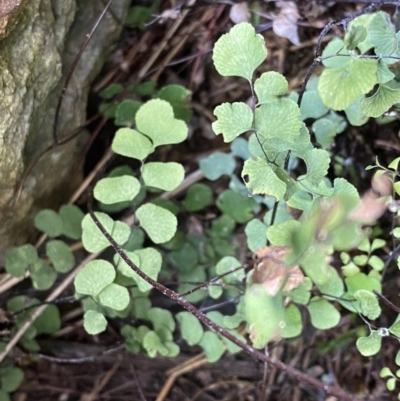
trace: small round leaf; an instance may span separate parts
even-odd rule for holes
[[[107,326],[107,321],[104,316],[100,313],[96,311],[92,310],[90,310],[84,313],[84,327],[88,334],[95,335],[100,334],[98,333],[104,332]]]
[[[49,209],[41,210],[35,217],[34,222],[36,228],[46,234],[50,237],[55,237],[60,236],[63,232],[63,219],[59,214],[54,211]]]

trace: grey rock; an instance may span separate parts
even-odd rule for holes
[[[94,0],[28,0],[18,11],[18,17],[9,28],[0,43],[0,250],[24,243],[33,233],[33,217],[40,210],[47,207],[56,208],[67,201],[69,196],[82,179],[82,151],[85,140],[84,134],[62,146],[55,148],[41,158],[28,177],[18,203],[15,205],[15,194],[24,172],[34,158],[53,142],[52,132],[56,106],[66,76],[75,57],[94,23],[104,8],[106,1]],[[90,84],[99,72],[112,44],[118,39],[130,0],[115,0],[82,56],[65,95],[57,128],[58,139],[64,138],[85,121],[87,100]]]

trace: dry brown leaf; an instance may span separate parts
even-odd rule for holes
[[[289,291],[295,288],[304,280],[304,276],[301,270],[298,266],[287,266],[283,261],[290,252],[290,248],[282,246],[266,246],[259,249],[254,257],[255,261],[252,279],[254,283],[262,284],[270,296],[274,296],[283,288],[285,291]]]
[[[296,3],[293,1],[280,1],[275,4],[280,7],[280,11],[273,21],[273,30],[276,35],[286,38],[291,41],[295,45],[299,45],[300,41],[298,36],[297,23],[298,18],[299,20],[299,15]]]

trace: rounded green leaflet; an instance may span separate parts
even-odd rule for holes
[[[328,108],[324,105],[321,99],[317,90],[307,90],[304,94],[302,102],[300,108],[301,113],[301,117],[303,121],[309,118],[318,119],[328,112]]]
[[[225,256],[217,263],[216,268],[216,273],[219,275],[223,274],[242,266],[242,263],[234,257],[230,256]],[[239,269],[222,278],[222,281],[226,283],[233,283],[242,282],[245,277],[245,273],[244,269]]]
[[[311,318],[311,322],[314,327],[321,330],[325,330],[334,327],[339,323],[340,319],[340,314],[334,306],[330,302],[325,299],[316,296],[312,298],[308,306],[308,310],[310,314]]]
[[[133,124],[135,120],[135,116],[142,103],[141,102],[129,99],[125,99],[118,104],[115,115],[115,124],[119,126],[129,126]]]
[[[214,110],[214,114],[218,120],[212,123],[212,128],[217,135],[222,134],[225,142],[230,142],[235,139],[239,135],[248,131],[252,128],[253,118],[253,113],[249,106],[241,102],[234,103],[224,103],[218,106]]]
[[[233,154],[243,159],[244,160],[246,160],[251,157],[251,155],[249,149],[248,141],[246,139],[242,138],[236,138],[232,143],[230,147]]]
[[[0,401],[11,401],[11,397],[10,397],[9,393],[2,389],[0,389]]]
[[[213,52],[213,60],[216,68],[220,75],[225,76],[239,76],[244,78],[251,82],[253,74],[257,67],[260,66],[267,56],[267,50],[265,44],[264,39],[260,34],[256,34],[252,25],[248,23],[241,23],[234,26],[229,33],[222,35],[220,39],[215,44]]]
[[[151,308],[148,312],[148,317],[152,323],[153,325],[154,330],[157,331],[162,328],[164,327],[168,328],[169,331],[173,332],[175,329],[175,322],[172,313],[168,310],[160,308],[154,307],[155,308]]]
[[[241,223],[246,223],[253,218],[253,208],[252,201],[254,202],[253,198],[246,197],[232,190],[228,189],[221,193],[218,197],[216,204],[219,210],[230,217],[232,217],[236,222]]]
[[[367,290],[359,290],[354,293],[354,298],[360,303],[358,308],[360,313],[366,317],[371,320],[375,320],[379,317],[381,313],[381,309],[379,305],[379,302],[376,295],[372,292]]]
[[[34,323],[34,326],[36,330],[36,335],[43,334],[53,334],[59,331],[61,327],[61,321],[59,311],[56,305],[48,305],[41,315],[38,317]]]
[[[15,277],[22,277],[25,273],[29,266],[34,264],[38,260],[38,256],[36,248],[30,244],[26,244],[19,247],[12,248],[8,251],[5,266],[7,273]]]
[[[182,203],[187,211],[192,212],[198,211],[204,209],[210,202],[212,198],[213,193],[210,187],[204,184],[198,183],[190,186],[186,194],[186,196]]]
[[[82,236],[83,247],[89,252],[98,252],[110,246],[108,241],[93,220],[89,213],[87,214],[82,221],[82,227],[83,231]],[[99,212],[95,212],[95,215],[99,220],[106,230],[120,246],[128,240],[131,231],[129,226],[127,224],[118,221],[114,222],[113,219],[106,214]]]
[[[253,157],[245,162],[242,172],[242,177],[245,181],[246,187],[250,189],[252,194],[259,194],[273,196],[278,200],[282,200],[286,192],[287,186],[283,181],[279,179],[269,164],[264,158],[257,157]]]
[[[345,37],[345,41],[346,45],[349,50],[355,50],[356,47],[362,42],[366,40],[367,36],[367,31],[365,27],[360,25],[352,25],[349,30]]]
[[[154,151],[153,143],[144,135],[133,129],[127,128],[120,128],[116,133],[114,139],[112,143],[112,150],[116,153],[128,157],[140,160],[144,160],[148,155]]]
[[[161,340],[157,334],[153,331],[148,331],[145,335],[143,339],[142,345],[147,352],[150,357],[153,358],[157,355],[157,352],[165,356],[168,354],[169,350],[163,344]]]
[[[20,368],[16,367],[8,367],[4,369],[2,369],[1,376],[1,389],[6,392],[9,393],[16,391],[19,388],[23,381],[24,377],[24,373]]]
[[[170,103],[173,108],[174,112],[174,116],[178,119],[188,122],[192,115],[192,111],[187,103],[187,99],[191,92],[184,87],[180,85],[172,84],[164,87],[156,94],[154,98],[158,98],[166,101]]]
[[[38,290],[46,290],[52,287],[57,278],[57,273],[54,268],[45,263],[45,260],[39,259],[36,263],[31,266],[29,270],[33,284],[34,288]]]
[[[305,153],[303,158],[306,164],[307,168],[307,173],[305,177],[312,185],[318,185],[324,176],[326,176],[330,163],[330,156],[328,152],[322,149],[313,148],[309,150]]]
[[[142,170],[142,177],[145,185],[151,187],[157,188],[166,191],[171,191],[178,187],[184,179],[185,171],[182,165],[178,163],[174,162],[151,162],[143,165]]]
[[[206,331],[203,335],[199,343],[198,343],[203,349],[206,355],[208,362],[212,363],[218,361],[224,353],[224,344],[218,336],[218,335],[210,331]]]
[[[301,314],[299,309],[295,304],[290,304],[285,310],[284,318],[285,320],[285,325],[282,331],[282,338],[291,338],[296,337],[301,334],[302,328],[303,327],[302,322]]]
[[[186,242],[179,250],[173,251],[170,253],[168,257],[172,264],[176,267],[182,272],[188,272],[192,270],[198,263],[199,258],[198,251],[192,244]]]
[[[213,181],[218,179],[223,175],[232,175],[234,170],[236,166],[236,162],[232,156],[224,153],[216,152],[203,159],[201,159],[199,165],[201,170],[206,178]]]
[[[130,299],[128,290],[124,287],[115,283],[111,283],[104,288],[98,295],[99,301],[103,306],[108,307],[115,310],[120,311],[124,310],[129,304]]]
[[[370,24],[368,30],[370,42],[374,45],[375,49],[375,54],[383,56],[387,56],[391,55],[398,56],[397,50],[398,44],[397,36],[390,21],[390,17],[386,13],[382,12],[378,12],[373,19]],[[384,60],[389,63],[397,61],[396,59],[390,60]]]
[[[254,86],[254,90],[257,96],[257,103],[261,104],[273,101],[276,97],[284,95],[288,90],[288,83],[285,77],[279,73],[272,71],[264,73],[255,81]]]
[[[138,111],[136,115],[136,124],[137,130],[151,139],[154,147],[167,144],[174,144],[182,142],[187,138],[188,128],[184,122],[175,118],[172,106],[166,101],[159,99],[153,99],[144,104]]]
[[[361,95],[349,106],[344,110],[347,118],[348,119],[350,124],[354,126],[360,126],[364,124],[368,121],[369,117],[363,112],[362,107],[362,102],[365,96]]]
[[[117,177],[112,177],[104,178],[97,182],[94,188],[94,192],[93,193],[95,198],[103,203],[108,204],[112,204],[120,202],[128,201],[132,201],[139,192],[141,187],[140,182],[134,177],[127,175]]]
[[[393,89],[388,86],[384,85],[379,85],[377,91],[370,97],[364,98],[361,103],[361,107],[362,111],[366,116],[375,118],[379,117],[387,111],[396,103],[400,102],[400,89]]]
[[[296,230],[300,229],[301,225],[297,220],[287,220],[282,223],[278,224],[274,224],[273,226],[268,227],[268,231],[266,236],[272,245],[279,246],[291,246],[292,240],[292,235]]]
[[[324,104],[328,107],[338,111],[346,109],[352,103],[361,95],[367,93],[373,88],[377,81],[376,72],[377,74],[377,62],[369,59],[351,58],[350,62],[340,69],[325,69],[321,75],[318,86],[319,93]]]
[[[178,321],[181,334],[184,340],[191,346],[199,343],[203,335],[204,331],[202,326],[198,319],[189,312],[183,311],[175,315],[177,321]]]
[[[330,295],[334,297],[341,297],[344,292],[344,283],[342,279],[339,275],[336,269],[331,266],[327,266],[326,273],[327,271],[328,279],[324,284],[317,285],[320,292],[325,295]]]
[[[34,222],[36,228],[46,234],[50,237],[55,237],[60,236],[63,232],[63,220],[59,214],[54,211],[49,209],[41,210],[35,217]]]
[[[367,337],[360,337],[356,342],[356,344],[357,348],[362,355],[367,357],[370,356],[377,354],[380,350],[381,348],[382,338],[378,333],[377,331],[372,331],[370,335]]]
[[[169,241],[175,234],[177,227],[177,218],[169,211],[153,204],[148,203],[139,207],[136,212],[136,216],[142,227],[146,232],[154,243],[159,244]]]
[[[349,52],[346,48],[343,40],[337,38],[332,39],[325,48],[322,54],[323,65],[328,68],[334,69],[338,69],[342,68],[348,64],[350,60]]]
[[[80,294],[89,295],[95,298],[101,293],[101,291],[113,282],[116,274],[113,265],[107,261],[98,259],[89,262],[77,275],[74,281],[75,288],[76,292]]]
[[[80,239],[82,235],[82,221],[84,217],[84,213],[82,212],[80,208],[72,204],[64,205],[59,209],[59,214],[63,221],[63,234],[69,238],[76,240]]]
[[[393,324],[393,325],[389,327],[389,332],[397,337],[400,337],[400,325],[399,314],[396,320]],[[397,356],[396,355],[396,360],[399,360],[400,362],[400,350]],[[399,365],[400,367],[400,364],[398,364]]]
[[[69,248],[67,244],[62,241],[58,240],[51,240],[46,245],[46,254],[50,259],[53,265],[55,270],[60,273],[65,273],[69,271],[74,267],[75,263],[75,258],[73,254]]]
[[[104,332],[107,326],[107,321],[103,314],[93,310],[90,310],[84,313],[84,327],[87,333],[92,335],[96,335],[102,333],[100,332]]]

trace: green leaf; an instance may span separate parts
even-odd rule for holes
[[[349,52],[346,48],[344,42],[340,39],[336,38],[331,40],[325,48],[322,54],[322,62],[325,67],[332,69],[340,69],[347,65],[350,61]]]
[[[246,139],[242,138],[236,138],[232,143],[230,147],[231,147],[231,149],[232,153],[241,158],[246,161],[251,155],[249,151],[248,142]]]
[[[383,84],[387,83],[393,79],[395,78],[395,74],[391,71],[390,70],[384,60],[379,58],[378,63],[377,80],[379,84]]]
[[[236,165],[234,158],[230,155],[220,152],[216,152],[203,159],[201,159],[199,165],[201,170],[206,178],[213,181],[219,178],[223,175],[232,175]]]
[[[157,280],[159,272],[160,272],[162,263],[162,258],[160,253],[156,249],[152,248],[147,248],[138,250],[134,252],[126,252],[127,255],[136,266],[148,276],[153,280]],[[120,272],[127,277],[133,278],[138,286],[138,287],[141,292],[145,292],[152,289],[152,285],[147,282],[135,273],[120,257],[117,257],[117,267]]]
[[[255,128],[260,138],[262,144],[273,138],[283,139],[288,142],[294,142],[299,135],[302,124],[299,106],[293,101],[286,98],[280,98],[272,102],[262,105],[255,110]]]
[[[204,331],[202,326],[198,319],[189,312],[184,311],[176,314],[175,317],[179,324],[180,329],[182,337],[188,344],[188,345],[192,346],[199,343],[203,335]]]
[[[124,310],[129,304],[130,299],[128,290],[124,287],[115,283],[111,283],[102,290],[98,295],[99,301],[103,306],[108,307],[115,310],[120,311]]]
[[[391,371],[388,367],[383,367],[385,368],[382,368],[380,372],[380,376],[381,378],[392,377],[393,375]]]
[[[123,85],[118,83],[112,83],[106,88],[102,90],[98,95],[104,99],[111,99],[117,94],[121,93],[124,89]]]
[[[254,29],[249,23],[241,23],[234,26],[229,33],[222,35],[215,45],[213,52],[213,58],[214,64],[219,74],[223,76],[239,76],[251,81],[253,74],[256,69],[267,57],[267,50],[263,38],[260,34],[256,34]]]
[[[115,125],[120,126],[128,126],[133,125],[135,120],[135,116],[138,110],[142,104],[141,102],[129,99],[125,99],[118,104],[115,115]]]
[[[359,301],[360,313],[366,317],[371,320],[375,320],[379,317],[381,313],[381,309],[376,295],[370,291],[361,289],[354,293],[354,298]]]
[[[34,222],[35,227],[46,234],[50,237],[55,237],[60,236],[63,232],[63,220],[59,214],[54,211],[49,209],[41,210],[35,217]]]
[[[369,117],[365,114],[362,107],[362,103],[364,100],[365,96],[361,95],[352,103],[345,109],[345,114],[351,125],[356,126],[360,126],[364,124],[368,121]]]
[[[398,351],[395,358],[395,362],[397,366],[400,366],[400,351]]]
[[[267,226],[258,219],[252,219],[246,226],[245,231],[247,239],[248,248],[253,252],[255,252],[262,247],[266,245],[267,237]]]
[[[87,333],[92,335],[96,335],[102,333],[100,332],[104,332],[107,326],[107,321],[104,316],[104,315],[98,312],[93,310],[90,310],[84,313],[84,327]]]
[[[389,332],[399,338],[400,338],[400,320],[397,318],[395,322],[392,326],[389,327]]]
[[[90,215],[91,214],[87,214],[82,221],[82,230],[83,228],[82,240],[84,248],[89,252],[98,252],[110,246],[109,242],[97,226]],[[118,221],[114,222],[107,214],[99,212],[95,212],[95,215],[99,220],[106,230],[120,246],[128,240],[130,234],[130,227],[126,224]]]
[[[282,298],[279,294],[272,298],[267,292],[264,286],[260,284],[252,284],[247,290],[245,296],[245,306],[246,320],[249,325],[250,338],[255,349],[263,349],[269,341],[270,341],[281,332],[281,330],[284,325],[284,313],[282,301]]]
[[[184,179],[185,171],[182,165],[178,163],[174,162],[151,162],[143,165],[142,170],[142,177],[144,182],[146,186],[157,188],[166,191],[171,191],[175,189]]]
[[[84,267],[77,275],[74,281],[75,288],[76,292],[80,294],[89,295],[95,298],[109,285],[114,281],[116,275],[115,270],[112,264],[104,260],[97,259],[89,262]]]
[[[252,157],[244,163],[244,166],[241,174],[246,184],[246,187],[250,189],[252,194],[261,194],[270,196],[274,196],[278,200],[282,200],[285,194],[287,186],[283,181],[279,179],[274,171],[265,159]]]
[[[369,258],[368,263],[374,270],[379,272],[382,271],[385,265],[385,263],[382,259],[375,255],[373,255]]]
[[[242,224],[247,222],[253,218],[253,212],[252,207],[250,202],[251,198],[247,198],[238,193],[231,190],[226,190],[221,193],[217,199],[216,204],[219,210],[225,214],[233,218],[237,222]]]
[[[322,147],[327,148],[332,144],[333,140],[336,135],[336,128],[333,122],[325,118],[321,118],[313,123],[312,127],[312,131],[313,131],[317,141]]]
[[[320,297],[313,297],[310,302],[308,308],[311,318],[311,322],[314,327],[321,330],[325,330],[334,327],[339,323],[340,319],[340,314],[337,310],[331,303],[324,299]]]
[[[328,109],[323,103],[321,99],[317,90],[307,90],[304,94],[302,102],[300,107],[301,113],[301,117],[303,121],[309,118],[318,119],[327,113]]]
[[[361,95],[370,92],[376,83],[377,64],[375,60],[356,58],[351,58],[350,62],[340,69],[325,69],[322,73],[319,82],[318,89],[322,100],[326,106],[335,110],[344,110]]]
[[[36,335],[43,334],[54,334],[60,330],[61,326],[61,321],[59,311],[56,305],[48,305],[39,317],[35,320],[34,325],[36,331]]]
[[[267,238],[273,245],[278,246],[290,246],[292,241],[292,233],[300,228],[300,223],[295,220],[287,220],[282,223],[278,224],[274,224],[273,226],[268,227]]]
[[[254,90],[257,96],[258,102],[256,103],[260,104],[267,103],[272,101],[278,97],[284,95],[288,90],[288,83],[285,77],[279,73],[272,71],[268,71],[270,72],[263,73],[260,78],[257,79],[254,84]]]
[[[209,186],[199,183],[197,183],[191,186],[190,186],[188,190],[185,198],[182,203],[185,208],[188,212],[194,212],[199,211],[205,208],[209,204],[212,199],[213,192]]]
[[[369,40],[369,34],[368,36],[369,28],[370,24],[373,19],[375,15],[374,13],[369,13],[371,14],[364,14],[354,19],[354,20],[349,23],[349,27],[350,29],[354,26],[363,26],[367,31],[367,38],[363,40],[365,41],[359,42],[357,46],[362,54],[364,54],[369,50],[374,47],[372,43]]]
[[[211,363],[218,361],[224,353],[224,344],[220,339],[217,334],[212,332],[208,331],[203,334],[199,344],[203,349],[206,355],[208,362]]]
[[[327,270],[328,280],[323,284],[316,285],[320,292],[324,295],[328,295],[335,297],[341,297],[344,292],[344,284],[336,269],[328,265]]]
[[[169,258],[172,264],[178,268],[182,272],[188,272],[192,270],[198,263],[198,252],[196,248],[192,245],[186,242],[179,250],[171,252],[169,255]]]
[[[396,384],[397,381],[396,378],[391,378],[387,381],[386,386],[387,384],[387,389],[390,391],[394,391]]]
[[[97,182],[94,189],[94,197],[101,202],[106,204],[110,204],[127,201],[132,201],[139,192],[141,187],[139,181],[134,177],[127,175],[118,177],[104,178]]]
[[[168,310],[160,308],[151,308],[148,313],[148,317],[151,322],[152,322],[154,330],[157,331],[163,327],[169,328],[167,329],[172,332],[175,330],[175,322],[172,313]]]
[[[236,138],[239,135],[251,129],[253,120],[253,113],[249,106],[241,102],[235,103],[224,103],[218,106],[214,110],[214,114],[218,120],[212,123],[212,129],[217,135],[222,134],[224,138],[224,142],[230,142]]]
[[[0,401],[11,401],[11,397],[10,397],[9,393],[8,393],[4,390],[0,389]]]
[[[6,392],[9,393],[16,391],[21,385],[23,381],[24,377],[24,373],[20,368],[16,367],[7,367],[1,371],[1,389]]]
[[[59,209],[59,214],[63,221],[63,235],[74,240],[78,240],[81,239],[82,233],[82,221],[84,217],[84,213],[77,206],[72,204],[64,205]]]
[[[173,109],[175,118],[188,122],[191,118],[192,112],[187,103],[187,99],[191,92],[183,86],[179,85],[172,84],[164,87],[153,97],[158,98],[166,101],[171,104]]]
[[[348,33],[346,34],[344,42],[349,50],[355,50],[359,43],[363,42],[367,37],[367,32],[366,28],[360,25],[352,25]]]
[[[174,144],[182,142],[187,138],[188,128],[184,122],[175,118],[172,106],[166,101],[159,99],[153,99],[144,104],[138,111],[136,115],[136,126],[138,131],[144,134],[151,139],[154,147],[167,144]]]
[[[161,340],[157,334],[153,331],[148,331],[144,336],[142,345],[147,352],[150,357],[153,358],[159,353],[162,355],[166,356],[168,353],[168,349],[162,344]]]
[[[112,150],[116,153],[128,157],[140,160],[144,160],[148,155],[154,151],[153,143],[144,135],[133,129],[127,128],[120,128],[116,133],[112,143]]]
[[[36,248],[30,244],[26,244],[19,247],[12,248],[8,251],[5,266],[7,273],[15,277],[23,277],[25,273],[29,266],[33,265],[38,260],[38,256]]]
[[[372,331],[370,335],[367,337],[360,337],[356,342],[356,344],[357,348],[362,355],[368,357],[376,354],[380,351],[381,347],[382,338],[376,331]]]
[[[301,334],[302,329],[303,325],[300,311],[296,305],[290,304],[285,310],[284,318],[285,322],[285,325],[282,332],[282,338],[291,338],[296,337]]]
[[[136,212],[136,216],[142,226],[153,242],[157,244],[166,242],[173,238],[177,228],[177,219],[170,211],[149,203],[139,207]]]
[[[370,40],[374,47],[375,54],[383,56],[387,56],[392,55],[398,56],[397,52],[398,50],[398,45],[395,32],[387,14],[383,12],[378,12],[370,23],[368,31]],[[395,62],[397,60],[391,60],[391,62]]]
[[[241,266],[243,264],[234,257],[230,256],[225,256],[217,263],[216,267],[216,271],[217,275],[221,275],[226,273]],[[226,283],[232,284],[243,281],[245,277],[245,270],[243,269],[239,269],[232,273],[223,277],[222,281]]]
[[[294,303],[304,305],[308,304],[311,295],[310,291],[312,287],[312,283],[310,279],[311,278],[305,277],[302,282],[298,285],[298,287],[293,289],[290,291],[283,291],[283,295],[290,297]]]
[[[54,268],[46,264],[44,260],[40,259],[35,263],[29,269],[34,288],[38,290],[46,290],[52,287],[57,278],[57,273]]]
[[[304,156],[304,160],[306,164],[307,168],[307,172],[306,179],[313,185],[318,185],[321,180],[327,173],[329,167],[330,161],[330,156],[328,152],[324,150],[315,148],[306,152]]]
[[[189,272],[184,272],[179,274],[179,280],[181,283],[178,287],[178,293],[182,294],[192,289],[198,285],[193,283],[201,283],[206,281],[206,275],[205,270],[203,266],[198,266]],[[199,290],[185,297],[188,302],[194,303],[198,302],[204,298],[207,294],[207,290]]]
[[[51,240],[46,245],[46,254],[50,259],[53,265],[55,270],[60,273],[65,273],[69,271],[74,267],[75,263],[75,258],[73,254],[69,248],[67,244],[62,241],[56,240]]]
[[[362,110],[367,116],[376,118],[379,117],[387,111],[396,103],[400,102],[400,89],[393,89],[388,86],[384,85],[379,85],[377,91],[370,97],[366,98],[362,100],[361,105]]]

